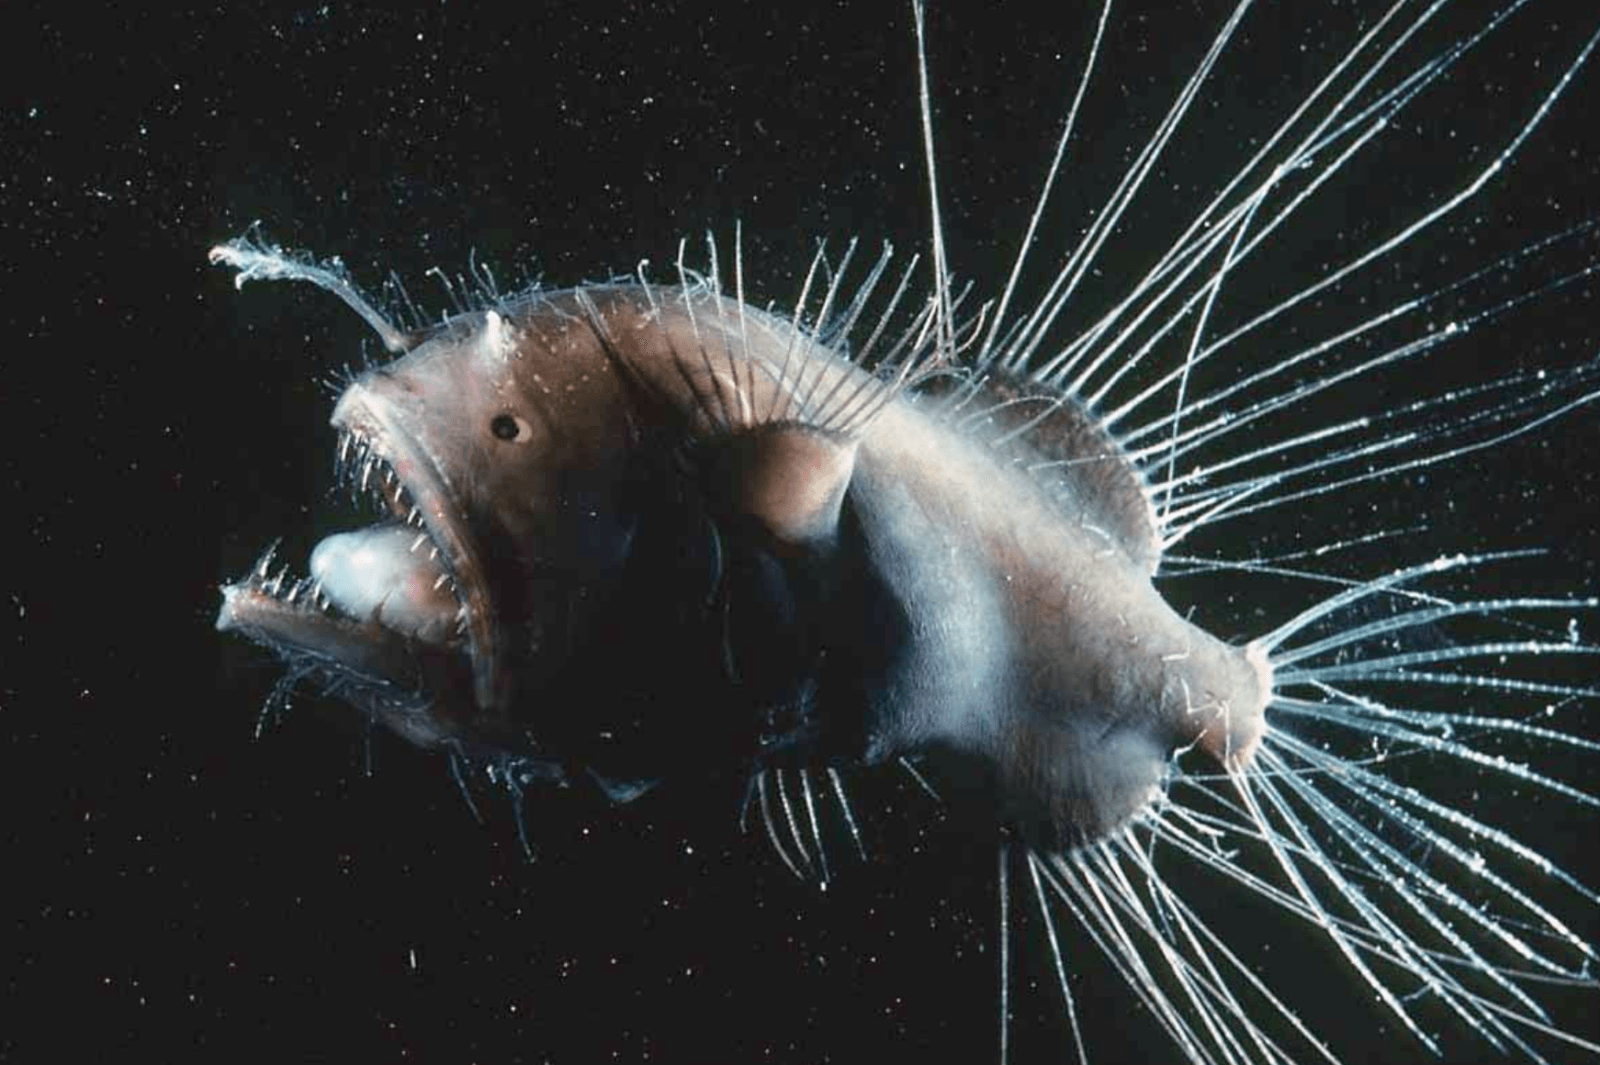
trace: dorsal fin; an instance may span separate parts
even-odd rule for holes
[[[948,417],[966,434],[984,439],[1023,468],[1069,519],[1097,530],[1147,572],[1154,572],[1160,560],[1161,546],[1143,477],[1122,447],[1078,400],[1046,385],[1030,382],[1003,372],[989,372],[981,380],[929,382],[921,393],[950,399]]]

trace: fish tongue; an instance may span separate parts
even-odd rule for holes
[[[429,557],[426,540],[413,551],[420,532],[400,524],[384,524],[325,537],[312,551],[309,570],[330,600],[344,612],[360,619],[374,618],[386,628],[427,642],[444,643],[449,636],[459,605],[441,567]]]

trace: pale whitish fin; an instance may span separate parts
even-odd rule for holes
[[[391,294],[391,300],[397,303],[406,323],[414,327],[419,326],[425,321],[426,317],[410,295],[408,290],[397,272],[391,270],[385,282],[386,291]]]
[[[1210,45],[1206,54],[1153,134],[1087,230],[1036,308],[1028,318],[1004,358],[1004,365],[1016,371],[1024,368],[1073,294],[1078,283],[1091,267],[1100,249],[1114,230],[1173,135],[1251,3],[1251,0],[1241,0]],[[1031,373],[1034,380],[1046,380],[1049,370],[1042,368]]]
[[[1599,30],[1588,40],[1530,117],[1493,159],[1456,192],[1397,232],[1255,318],[1229,335],[1224,344],[1302,304],[1318,293],[1336,285],[1347,277],[1393,252],[1476,196],[1516,155],[1568,87],[1578,71],[1589,59],[1600,37]],[[1108,349],[1075,383],[1073,391],[1081,391],[1086,378],[1109,353]],[[1247,253],[1277,226],[1275,219],[1246,248]]]
[[[727,427],[720,424],[719,414],[705,394],[682,353],[674,346],[672,350],[673,367],[709,426],[726,431]],[[574,300],[584,313],[589,324],[603,343],[615,349],[616,341],[606,320],[585,290],[580,288],[574,291]],[[649,259],[641,259],[636,268],[636,275],[652,316],[659,319],[663,312],[663,307],[648,276]],[[690,289],[683,287],[679,290],[688,298]],[[680,263],[680,276],[687,287],[687,280],[683,276]]]
[[[837,267],[828,267],[829,279],[820,307],[815,316],[816,328],[804,338],[808,348],[818,343],[817,332],[829,321],[838,292],[857,248],[859,242],[852,237]],[[817,363],[817,372],[799,398],[800,409],[806,413],[806,420],[812,424],[823,424],[829,417],[817,403],[817,390],[826,378],[828,365],[813,352],[808,350],[808,358],[802,362],[802,372],[805,365],[813,362]],[[819,256],[823,249],[819,245]]]
[[[1161,839],[1274,902],[1290,912],[1319,924],[1330,914],[1310,910],[1297,898],[1286,895],[1274,886],[1249,873],[1230,858],[1212,852],[1193,841],[1169,822],[1152,822],[1150,827]],[[1538,1017],[1463,989],[1461,1000],[1486,1015],[1492,1014],[1523,1027],[1529,1027],[1578,1046],[1594,1049],[1593,1045],[1549,1025]],[[1396,952],[1390,939],[1334,916],[1332,922],[1370,955],[1409,970],[1409,962]],[[1201,925],[1197,925],[1212,942],[1214,950],[1231,959],[1231,951]],[[1190,813],[1184,817],[1205,822],[1215,819]],[[1515,1040],[1537,1060],[1542,1060],[1527,1045]],[[1290,841],[1282,841],[1288,849],[1304,853]],[[1587,986],[1593,983],[1587,979],[1576,979],[1570,982]],[[1246,968],[1240,970],[1252,983],[1256,979]],[[1173,900],[1182,907],[1181,900]]]
[[[1286,848],[1278,831],[1268,819],[1256,796],[1258,790],[1284,819],[1299,846],[1301,855],[1307,859],[1333,884],[1342,885],[1344,880],[1327,862],[1324,856],[1303,836],[1298,821],[1281,810],[1278,796],[1265,777],[1234,773],[1232,777],[1236,791],[1250,812],[1274,857],[1296,891],[1341,952],[1395,1017],[1434,1054],[1439,1054],[1438,1044],[1424,1032],[1387,984],[1375,974],[1341,927],[1334,921]],[[1365,918],[1369,910],[1359,893],[1347,892],[1344,896]],[[1414,970],[1416,963],[1402,951],[1402,962],[1407,970]]]
[[[855,818],[848,800],[840,775],[835,767],[829,765],[826,770],[835,796],[858,854],[862,861],[866,861],[868,856]]]
[[[1532,1056],[1538,1056],[1494,1017],[1473,1010],[1476,997],[1442,969],[1422,944],[1402,929],[1361,890],[1354,878],[1341,871],[1333,886],[1360,909],[1373,931],[1392,943],[1409,964],[1411,974],[1424,983],[1427,991],[1464,1021],[1473,1031],[1503,1053],[1506,1049],[1500,1038],[1509,1039]],[[1394,878],[1363,844],[1351,822],[1295,776],[1270,750],[1261,752],[1262,763],[1272,774],[1273,779],[1299,794],[1308,809],[1329,824],[1338,840],[1380,879],[1375,882],[1399,894],[1416,914],[1460,950],[1470,951],[1407,886],[1403,878]],[[1293,814],[1286,798],[1277,795],[1270,785],[1267,792],[1285,820],[1292,819],[1297,835],[1310,842],[1309,826]],[[1526,997],[1503,979],[1499,982],[1531,1006]],[[1338,869],[1329,855],[1325,866]],[[1474,954],[1466,954],[1467,960],[1481,962]],[[1321,846],[1316,846],[1317,852],[1327,855]]]
[[[1508,377],[1471,388],[1453,390],[1376,415],[1359,418],[1297,435],[1151,486],[1152,493],[1167,486],[1208,479],[1225,469],[1394,421],[1403,426],[1372,442],[1328,451],[1292,467],[1184,491],[1179,502],[1164,515],[1169,541],[1175,541],[1196,527],[1225,515],[1238,516],[1449,459],[1507,442],[1600,398],[1600,389],[1591,389],[1538,414],[1540,405],[1554,401],[1563,390],[1592,383],[1600,367],[1592,363],[1552,377],[1531,374]],[[1383,453],[1448,439],[1520,418],[1518,423],[1496,435],[1318,484],[1314,487],[1272,495],[1247,507],[1238,506],[1245,498],[1316,472],[1329,470]],[[1304,401],[1309,395],[1371,369],[1392,357],[1411,357],[1447,340],[1454,330],[1446,329],[1284,395],[1214,419],[1209,435],[1233,432],[1277,408]],[[1530,386],[1496,407],[1465,414],[1429,427],[1419,416],[1430,409],[1461,405],[1475,395],[1525,384]],[[1177,450],[1177,455],[1208,441],[1199,438]],[[1136,457],[1159,450],[1159,445],[1134,452]],[[1416,418],[1416,427],[1403,428],[1406,417]]]
[[[893,256],[893,245],[885,241],[873,266],[869,269],[867,278],[857,287],[847,306],[838,316],[837,322],[831,319],[818,320],[816,330],[818,339],[831,347],[842,348],[847,346],[847,342],[870,300],[871,295]],[[863,363],[863,357],[858,355],[853,358],[859,364]],[[853,237],[852,246],[857,242]]]
[[[1151,998],[1166,1018],[1170,1030],[1180,1031],[1198,1059],[1208,1062],[1218,1060],[1204,1048],[1201,1035],[1183,1016],[1181,1011],[1149,966],[1130,931],[1117,915],[1119,908],[1107,892],[1111,885],[1098,874],[1093,861],[1103,849],[1103,844],[1073,853],[1070,857],[1076,868],[1081,897],[1094,904],[1090,912],[1100,919],[1122,949],[1135,972],[1147,987]]]
[[[1026,854],[1029,872],[1041,918],[1044,924],[1052,958],[1073,1036],[1077,1058],[1080,1065],[1088,1065],[1088,1059],[1085,1049],[1074,997],[1069,984],[1056,926],[1041,883],[1039,872],[1039,858],[1029,849]]]
[[[822,416],[822,427],[846,436],[858,435],[882,406],[878,401],[884,396],[897,394],[905,380],[885,379],[874,373],[863,373],[847,393],[837,395],[849,377],[841,374],[833,390],[821,401],[827,413]],[[914,258],[902,274],[900,283],[879,318],[867,341],[853,357],[855,363],[864,370],[870,369],[875,348],[905,293],[915,266]],[[837,338],[841,342],[850,334],[892,258],[892,246],[885,244],[867,278],[860,287]]]
[[[742,220],[735,221],[734,247],[735,297],[738,311],[741,351],[747,372],[747,387],[753,396],[756,390],[754,361],[750,356],[750,350],[744,280],[742,229]]]
[[[1425,64],[1329,134],[1327,128],[1356,99],[1357,95],[1408,39],[1443,5],[1438,1],[1402,33],[1257,188],[1219,220],[1211,216],[1232,191],[1266,156],[1271,148],[1304,115],[1311,101],[1323,92],[1405,2],[1400,2],[1358,43],[1190,226],[1160,261],[1113,310],[1035,373],[1041,378],[1064,379],[1074,362],[1131,307],[1142,307],[1134,323],[1096,357],[1094,365],[1080,375],[1075,389],[1080,391],[1089,376],[1175,291],[1227,234],[1239,213],[1270,190],[1282,174],[1298,170],[1350,131],[1365,126],[1365,132],[1331,164],[1323,168],[1310,185],[1263,227],[1241,253],[1248,254],[1405,106],[1527,0],[1520,0],[1499,12],[1471,38],[1446,50],[1441,56]],[[1113,381],[1147,355],[1156,342],[1186,314],[1202,293],[1193,293],[1136,355],[1124,361]],[[1301,300],[1298,295],[1218,341],[1219,348]],[[1148,291],[1185,258],[1189,263],[1159,294],[1147,298]],[[1109,386],[1108,382],[1090,402],[1097,402]],[[1194,245],[1187,243],[1198,232]]]
[[[1459,659],[1517,655],[1600,655],[1600,648],[1559,641],[1502,641],[1398,654],[1349,663],[1283,671],[1275,677],[1280,686],[1340,679],[1371,680],[1396,680],[1484,688],[1498,691],[1535,693],[1585,697],[1600,697],[1600,689],[1482,675],[1416,671],[1404,667]]]
[[[468,785],[463,769],[463,765],[467,759],[457,746],[453,745],[447,753],[447,763],[452,777],[474,821],[481,825],[484,821]]]
[[[1333,540],[1315,546],[1294,551],[1236,559],[1176,554],[1168,554],[1162,558],[1162,577],[1192,576],[1228,570],[1290,577],[1318,582],[1354,586],[1364,583],[1362,579],[1348,578],[1282,564],[1303,559],[1322,558],[1356,547],[1384,540],[1427,533],[1432,526],[1424,523],[1375,530],[1361,535]],[[1443,603],[1448,601],[1441,597],[1405,590],[1402,594],[1421,602]]]
[[[1226,409],[1178,434],[1179,454],[1215,440],[1273,412],[1301,402],[1343,382],[1425,353],[1455,333],[1445,326],[1336,371],[1322,373],[1310,384],[1294,385],[1275,396],[1256,400],[1238,408]],[[1185,414],[1191,417],[1259,384],[1321,356],[1400,315],[1414,309],[1409,301],[1290,355],[1207,395],[1189,402]],[[1165,428],[1174,418],[1171,412],[1121,434],[1120,441],[1136,460],[1163,450],[1169,444],[1164,440],[1137,447],[1138,441]],[[1119,410],[1132,410],[1131,404]]]
[[[1566,241],[1585,236],[1600,225],[1596,220],[1586,220],[1528,244],[1427,293],[1404,300],[1295,353],[1283,357],[1263,369],[1234,380],[1186,404],[1183,416],[1190,417],[1294,368],[1309,362],[1407,315],[1426,310],[1447,296],[1486,279],[1512,273],[1531,259]],[[1464,317],[1452,335],[1591,274],[1592,266],[1558,278]],[[1182,369],[1173,369],[1102,417],[1107,425],[1119,424],[1128,414],[1171,385]],[[1208,344],[1197,356],[1197,362],[1206,360],[1269,319],[1260,315]],[[1148,434],[1160,432],[1175,416],[1166,412],[1145,423],[1123,431],[1118,439],[1133,453],[1141,453],[1131,445]],[[1215,419],[1183,434],[1183,439],[1207,439],[1204,432],[1219,425]],[[1296,390],[1288,388],[1281,396],[1288,397]],[[1222,424],[1231,424],[1231,414]]]
[[[1539,549],[1520,549],[1471,555],[1461,554],[1443,556],[1428,562],[1396,570],[1384,576],[1370,580],[1331,597],[1303,611],[1251,643],[1270,653],[1296,632],[1358,601],[1419,580],[1425,576],[1444,573],[1465,567],[1519,558],[1534,557],[1546,553]]]
[[[974,360],[974,365],[981,370],[987,366],[1001,325],[1009,306],[1055,182],[1061,173],[1067,147],[1074,131],[1079,110],[1095,69],[1100,48],[1112,5],[1111,0],[1104,0],[1086,61],[1070,102],[1053,158],[1046,172],[1044,182],[1006,283],[994,312],[991,326]]]
[[[1589,959],[1598,960],[1595,950],[1546,907],[1499,874],[1480,853],[1466,849],[1425,821],[1421,815],[1408,813],[1403,803],[1432,816],[1525,862],[1541,874],[1553,878],[1591,903],[1600,903],[1600,896],[1545,856],[1503,832],[1409,788],[1317,748],[1277,728],[1268,734],[1267,744],[1306,763],[1307,767],[1385,820],[1409,833],[1417,843],[1452,860],[1464,873],[1488,885],[1538,923],[1535,928]],[[1502,939],[1523,959],[1562,977],[1585,980],[1587,969],[1566,966],[1537,949],[1497,919],[1486,916]]]
[[[941,374],[947,368],[933,331],[940,303],[931,297],[922,310],[906,328],[876,370],[884,382],[874,388],[865,410],[852,418],[852,426],[862,427],[871,422],[884,407],[905,390]],[[958,328],[951,341],[957,357],[981,335],[983,316],[981,312],[978,317]],[[971,291],[970,283],[954,298],[953,305],[958,309]],[[965,388],[975,389],[974,379],[968,378]]]
[[[1389,739],[1402,740],[1413,747],[1429,750],[1508,775],[1550,791],[1585,806],[1600,807],[1600,797],[1533,770],[1524,764],[1509,761],[1502,756],[1488,755],[1462,743],[1431,734],[1377,720],[1338,717],[1314,710],[1319,705],[1275,695],[1273,705],[1282,704],[1282,709],[1290,712],[1317,713],[1346,727]],[[1600,692],[1582,691],[1584,695],[1597,696]],[[1404,680],[1414,679],[1403,675],[1392,675]],[[1542,690],[1555,686],[1541,686]]]
[[[1474,196],[1511,161],[1549,113],[1593,52],[1600,35],[1599,31],[1589,37],[1574,60],[1570,63],[1530,117],[1500,152],[1474,177],[1461,189],[1394,235],[1351,262],[1327,275],[1314,286],[1298,294],[1290,301],[1273,310],[1278,313],[1337,282],[1349,274],[1403,244],[1450,213]]]
[[[1417,728],[1433,729],[1444,735],[1452,734],[1458,727],[1470,732],[1502,733],[1579,749],[1600,752],[1600,742],[1554,729],[1529,724],[1525,721],[1478,714],[1411,710],[1389,706],[1371,698],[1350,693],[1323,682],[1316,682],[1315,686],[1333,698],[1329,701],[1317,702],[1275,694],[1269,706],[1291,712],[1300,711],[1357,729],[1363,728],[1364,722],[1359,718],[1353,720],[1351,715],[1371,715]],[[1580,689],[1571,689],[1574,696],[1583,694]]]
[[[756,779],[760,810],[763,823],[772,846],[784,864],[797,879],[806,879],[790,856],[787,848],[783,845],[775,826],[767,784],[767,776],[770,771],[765,769],[758,772]]]
[[[809,770],[803,767],[798,770],[809,829],[817,852],[817,870],[820,888],[826,890],[831,879],[813,792]]]
[[[740,300],[738,310],[740,327],[739,338],[740,349],[736,358],[725,328],[719,328],[718,332],[727,371],[727,381],[736,398],[742,426],[747,427],[755,423],[755,414],[748,397],[755,396],[754,366],[750,357],[745,311],[742,301],[742,264],[737,263],[741,250],[739,246],[739,230],[736,224],[736,287]],[[705,234],[710,271],[709,280],[715,313],[720,325],[725,314],[717,248],[713,233],[708,229]],[[685,303],[692,297],[685,290]],[[680,243],[680,261],[683,247]]]
[[[1241,1026],[1255,1045],[1271,1054],[1276,1049],[1228,992],[1225,984],[1220,984],[1183,954],[1162,925],[1157,922],[1127,876],[1113,848],[1113,841],[1089,854],[1090,871],[1111,889],[1111,899],[1154,948],[1181,989],[1192,1010],[1198,1015],[1205,1032],[1224,1060],[1243,1063],[1249,1060],[1250,1054],[1241,1043],[1230,1019]],[[1276,1055],[1288,1059],[1277,1050]]]
[[[1174,892],[1160,878],[1147,856],[1131,843],[1123,846],[1130,859],[1140,866],[1149,882],[1161,893],[1162,898],[1181,922],[1181,926],[1190,938],[1198,955],[1221,957],[1243,979],[1326,1060],[1337,1065],[1337,1060],[1325,1044],[1265,983],[1238,955],[1232,947],[1220,937]],[[1171,842],[1176,831],[1158,817],[1146,820],[1152,832],[1152,846],[1157,838]]]
[[[1203,1062],[1207,1060],[1199,1055],[1190,1038],[1187,1026],[1180,1022],[1176,1025],[1162,1006],[1161,990],[1140,974],[1137,955],[1115,942],[1092,899],[1087,897],[1065,857],[1052,855],[1034,866],[1052,890],[1134,993],[1174,1040],[1190,1062]]]
[[[1212,954],[1202,947],[1183,912],[1172,905],[1170,891],[1155,872],[1146,855],[1133,842],[1130,836],[1124,834],[1111,842],[1141,874],[1150,900],[1150,908],[1160,923],[1160,933],[1202,973],[1206,992],[1218,1000],[1223,1016],[1231,1016],[1264,1060],[1286,1056],[1254,1021],[1238,999],[1224,974],[1216,967]],[[1119,875],[1127,883],[1126,870],[1119,870]],[[1255,1060],[1246,1049],[1246,1060]]]
[[[1158,511],[1157,524],[1162,524],[1172,499],[1171,481],[1173,477],[1177,458],[1178,436],[1186,399],[1189,377],[1217,299],[1222,289],[1224,279],[1238,258],[1240,244],[1254,217],[1261,200],[1253,200],[1250,208],[1238,225],[1221,265],[1208,284],[1206,298],[1197,320],[1183,361],[1182,374],[1178,382],[1174,404],[1171,444],[1168,455],[1166,473],[1168,484]]]
[[[949,332],[950,350],[940,348],[939,318],[947,305],[951,314],[957,313],[971,289],[970,284],[947,300],[931,294],[920,311],[913,315],[884,354],[876,355],[877,347],[894,318],[915,272],[919,257],[913,256],[904,268],[896,290],[880,312],[870,337],[850,360],[864,372],[854,374],[836,373],[834,384],[819,397],[815,394],[824,379],[821,370],[804,396],[808,419],[811,423],[848,437],[858,437],[883,409],[897,397],[948,365],[981,330],[982,316]],[[892,247],[887,244],[844,313],[842,327],[829,329],[829,342],[841,345],[859,318],[892,258]]]
[[[469,251],[468,273],[478,288],[478,301],[482,306],[493,307],[500,305],[503,299],[498,283],[489,266],[477,260],[475,247]]]
[[[1197,248],[1189,263],[1157,293],[1144,301],[1137,313],[1109,343],[1100,348],[1093,360],[1067,388],[1076,393],[1086,389],[1093,374],[1099,371],[1146,323],[1171,296],[1182,291],[1184,284],[1235,231],[1241,216],[1254,215],[1266,196],[1273,192],[1281,174],[1277,173],[1252,198],[1239,206],[1219,227],[1205,235],[1205,243]],[[1320,171],[1305,188],[1301,189],[1245,242],[1232,248],[1230,267],[1250,255],[1282,226],[1385,127],[1376,122]],[[1141,363],[1173,329],[1179,325],[1211,291],[1216,273],[1205,275],[1197,286],[1131,356],[1118,360],[1116,370],[1085,401],[1097,406],[1124,376]],[[1238,328],[1199,353],[1197,363],[1243,334]],[[1183,371],[1181,366],[1168,373],[1167,382]]]
[[[1315,912],[1297,896],[1245,868],[1232,853],[1222,850],[1220,840],[1231,835],[1239,835],[1265,843],[1265,836],[1253,823],[1239,824],[1196,810],[1190,810],[1174,805],[1168,808],[1169,818],[1151,824],[1162,841],[1172,845],[1190,858],[1263,897],[1286,912],[1319,926],[1328,915]],[[1370,937],[1366,930],[1338,917],[1331,918],[1351,938],[1364,939]],[[1172,824],[1170,817],[1177,817],[1205,836],[1207,842],[1203,844]],[[1230,810],[1247,818],[1249,813],[1242,808],[1229,806]],[[1271,742],[1275,737],[1270,733],[1264,742]]]
[[[815,875],[816,869],[803,842],[797,818],[788,793],[783,769],[780,767],[773,770],[775,787],[788,829],[797,854],[808,873]]]
[[[1547,1022],[1542,1011],[1536,1006],[1530,1011],[1506,1005],[1460,987],[1458,992],[1462,1004],[1471,1007],[1505,1033],[1535,1060],[1543,1060],[1533,1049],[1498,1022],[1502,1020],[1535,1030],[1591,1052],[1600,1051],[1600,1046],[1564,1031]],[[1563,940],[1592,956],[1589,946],[1487,868],[1481,859],[1465,854],[1446,837],[1418,822],[1415,830],[1432,848],[1459,860],[1470,874],[1498,887],[1528,908],[1531,913],[1544,917]],[[1395,812],[1391,804],[1379,803],[1345,778],[1350,764],[1299,743],[1295,745],[1311,764],[1324,765],[1330,771],[1325,778],[1346,787],[1372,805],[1382,817],[1394,819]],[[1502,929],[1501,938],[1509,942],[1524,957],[1538,962],[1566,977],[1556,982],[1569,982],[1579,986],[1594,986],[1586,967],[1580,971],[1568,970],[1547,961]],[[1406,965],[1393,951],[1394,943],[1386,939],[1367,947],[1375,956]],[[1403,791],[1380,776],[1362,773],[1396,792]],[[1343,814],[1342,808],[1317,795],[1325,809]],[[1292,771],[1275,774],[1281,778],[1302,779]],[[1531,974],[1516,974],[1508,970],[1496,970],[1508,976],[1519,975],[1532,978]],[[1462,901],[1463,912],[1469,912],[1475,907]],[[1280,735],[1274,735],[1268,741],[1285,739]],[[1249,883],[1245,877],[1238,876],[1240,883]],[[1490,922],[1498,927],[1498,919],[1490,918]]]
[[[792,416],[789,409],[796,399],[800,381],[798,376],[791,381],[789,372],[796,348],[805,338],[803,327],[803,315],[817,271],[823,259],[823,248],[819,246],[808,268],[790,320],[790,333],[783,358],[777,373],[777,395],[763,420],[770,423],[797,418],[804,421],[804,411]],[[780,407],[777,398],[781,396],[782,403]],[[803,372],[804,359],[800,368]]]
[[[887,390],[891,395],[898,391],[898,386],[871,373],[853,374],[837,373],[830,389],[819,397],[815,395],[825,376],[820,372],[807,394],[804,404],[815,424],[846,435],[856,435],[871,419],[858,419],[853,413],[862,394],[875,395]],[[829,326],[827,317],[828,303],[819,319],[819,328],[829,328],[831,344],[843,347],[892,258],[892,247],[886,244],[843,314],[841,324],[836,328]],[[851,360],[864,371],[869,368],[870,351],[903,294],[903,286],[880,316],[879,323],[864,349]],[[856,243],[853,239],[839,270],[840,279],[855,249]]]
[[[1134,286],[1127,298],[1052,360],[1036,370],[1039,377],[1064,377],[1071,372],[1070,357],[1086,348],[1171,269],[1173,263],[1184,258],[1199,260],[1190,241],[1212,239],[1207,233],[1226,233],[1239,206],[1232,207],[1230,214],[1219,221],[1214,216],[1218,209],[1272,152],[1385,27],[1409,0],[1398,0],[1335,65],[1188,226],[1146,276]],[[1438,0],[1423,17],[1415,21],[1340,99],[1294,149],[1284,155],[1289,162],[1314,155],[1322,146],[1316,143],[1336,117],[1380,70],[1403,42],[1423,24],[1447,0]],[[1012,365],[1018,369],[1032,352],[1024,349]],[[1264,185],[1245,199],[1252,200],[1264,190]],[[1285,166],[1274,166],[1274,173]]]
[[[748,425],[754,419],[738,417],[737,382],[729,382],[712,364],[695,310],[695,293],[701,285],[691,283],[685,262],[686,239],[680,239],[675,263],[680,283],[680,295],[690,326],[701,364],[707,374],[707,383],[716,398],[717,410],[713,411],[706,405],[702,404],[705,415],[722,431],[731,432]],[[731,404],[724,391],[725,387],[732,387],[735,392],[735,402]],[[679,368],[689,377],[688,370],[679,362]]]
[[[291,665],[287,673],[273,684],[264,700],[256,722],[253,736],[258,742],[272,723],[286,714],[291,707],[294,689],[301,680],[312,674],[310,669]]]
[[[937,337],[937,358],[948,363],[954,362],[953,311],[951,304],[951,288],[945,248],[934,149],[931,96],[925,35],[925,14],[923,0],[911,0],[917,50],[919,82],[919,101],[930,206],[931,237],[936,299],[938,303],[935,319]]]
[[[1342,810],[1269,752],[1266,763],[1319,819],[1405,902],[1406,906],[1455,951],[1457,956],[1507,993],[1534,1016],[1548,1021],[1546,1012],[1495,965],[1488,961],[1408,884],[1418,883],[1462,918],[1492,934],[1498,926],[1483,917],[1458,894]],[[1481,1019],[1521,1046],[1521,1041],[1493,1017],[1485,1016]],[[1477,1022],[1469,1018],[1469,1023],[1477,1028]]]
[[[518,839],[525,861],[532,864],[536,859],[536,852],[532,846],[527,829],[526,816],[525,782],[518,776],[518,772],[513,766],[505,771],[506,786],[511,798],[514,823]]]
[[[942,798],[932,785],[908,757],[902,756],[897,760],[902,769],[909,774],[924,792],[937,802],[942,802]]]
[[[1363,641],[1460,616],[1495,616],[1509,611],[1579,610],[1600,608],[1600,600],[1592,597],[1535,598],[1524,597],[1463,601],[1412,611],[1342,630],[1328,637],[1271,655],[1271,660],[1275,670],[1325,652]]]
[[[381,315],[352,284],[342,264],[337,258],[319,263],[307,254],[287,251],[248,234],[211,248],[208,253],[209,262],[225,264],[236,270],[235,285],[241,289],[246,281],[263,280],[285,280],[309,282],[337,296],[366,321],[392,353],[402,353],[409,349],[411,340]]]
[[[1102,846],[1097,844],[1063,855],[1051,856],[1050,864],[1040,868],[1048,874],[1044,877],[1127,984],[1167,1031],[1187,1058],[1198,1065],[1208,1065],[1215,1060],[1199,1042],[1198,1035],[1184,1018],[1146,965],[1142,954],[1106,898],[1096,877],[1084,864],[1083,852]]]

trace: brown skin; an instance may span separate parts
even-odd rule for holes
[[[1085,417],[1066,411],[1003,451],[955,429],[934,397],[897,396],[863,426],[842,415],[848,396],[872,394],[864,372],[792,333],[783,323],[710,294],[611,286],[530,297],[497,313],[459,316],[399,360],[357,380],[337,404],[332,421],[374,455],[388,505],[424,533],[465,612],[458,639],[412,651],[430,667],[390,681],[422,689],[403,711],[375,710],[414,741],[458,743],[484,755],[556,748],[575,765],[614,757],[631,770],[667,776],[687,750],[722,751],[749,764],[792,758],[880,759],[936,748],[979,761],[994,775],[1006,813],[1032,840],[1056,846],[1105,836],[1147,806],[1174,751],[1196,744],[1223,765],[1247,765],[1260,738],[1270,678],[1261,657],[1224,644],[1175,615],[1150,584],[1154,538],[1136,474]],[[356,621],[296,622],[234,593],[219,622],[273,646],[348,658]],[[1027,448],[1093,448],[1093,469],[1048,487],[1012,461]],[[414,582],[421,564],[395,554],[392,579]]]

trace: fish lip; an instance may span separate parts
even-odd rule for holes
[[[462,627],[472,668],[474,702],[481,712],[499,712],[504,706],[504,672],[485,567],[467,527],[467,516],[434,458],[404,426],[404,413],[377,390],[378,386],[370,379],[352,384],[338,402],[330,422],[341,434],[341,476],[361,477],[361,466],[371,459],[380,463],[375,493],[396,518],[425,532],[439,553],[437,561],[454,583],[454,590],[466,613]],[[385,474],[392,473],[403,493],[384,484]]]

